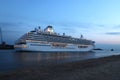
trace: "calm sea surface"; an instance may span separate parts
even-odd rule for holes
[[[50,63],[55,64],[59,64],[64,63],[77,61],[89,59],[93,58],[97,58],[102,57],[114,55],[120,55],[120,50],[116,50],[112,51],[105,49],[107,50],[97,51],[98,50],[91,52],[79,52],[69,53],[65,52],[59,53],[61,52],[50,53],[34,52],[17,52],[13,50],[0,50],[0,72],[2,72],[12,70],[19,68],[21,68],[29,66],[34,66],[41,65],[52,64]]]

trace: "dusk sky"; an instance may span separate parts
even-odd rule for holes
[[[13,44],[15,40],[16,40],[21,36],[27,32],[34,29],[36,27],[41,26],[42,30],[43,29],[48,25],[52,25],[54,27],[55,31],[61,34],[65,32],[67,34],[65,35],[70,35],[74,37],[80,37],[81,33],[84,37],[85,38],[90,39],[95,41],[98,44],[120,44],[120,0],[0,0],[0,28],[1,26],[3,32],[3,36],[4,40],[8,43],[12,43]]]

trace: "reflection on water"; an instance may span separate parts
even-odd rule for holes
[[[119,55],[120,53],[120,51],[103,51],[87,52],[56,52],[52,53],[48,52],[49,53],[37,52],[17,52],[13,50],[0,50],[0,72],[2,71],[6,71],[18,68],[20,68],[28,66],[46,65],[51,64],[59,64],[69,62],[78,61],[92,58],[96,58],[101,57],[113,55]]]
[[[11,69],[19,68],[27,66],[31,66],[51,64],[58,64],[68,62],[76,61],[86,59],[92,58],[93,57],[95,53],[93,52],[76,52],[72,53],[68,52],[70,53],[64,52],[57,52],[53,53],[47,52],[49,53],[35,52],[16,52],[13,50],[3,50],[1,51],[0,52],[0,71],[13,70]]]
[[[47,52],[49,53],[35,52],[18,52],[14,54],[17,58],[18,57],[19,60],[25,63],[31,63],[44,64],[45,62],[45,64],[49,62],[50,64],[50,62],[53,63],[61,63],[74,61],[86,59],[90,58],[94,56],[94,52],[80,52],[82,53],[78,52],[71,53],[69,52],[70,53],[66,52],[53,52],[55,53],[51,52],[53,53]]]

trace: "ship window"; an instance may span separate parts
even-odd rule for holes
[[[18,42],[20,43],[16,43],[19,44],[26,44],[26,42]]]
[[[87,48],[89,46],[78,46],[78,48]]]
[[[30,32],[37,32],[34,30],[32,31]]]
[[[54,44],[56,43],[52,44],[52,46],[57,47],[66,47],[66,44]]]

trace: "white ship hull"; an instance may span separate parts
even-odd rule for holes
[[[35,51],[50,52],[67,52],[65,51],[70,52],[83,52],[90,51],[94,49],[94,41],[90,40],[84,39],[82,35],[81,36],[80,38],[76,38],[69,36],[65,35],[65,33],[62,34],[64,35],[60,35],[53,31],[55,30],[51,27],[53,26],[46,26],[48,27],[43,30],[40,29],[40,26],[38,29],[34,28],[36,29],[25,34],[15,42],[15,46],[14,46],[17,51]]]
[[[73,44],[68,44],[68,46],[64,47],[55,47],[49,44],[45,44],[35,43],[30,42],[32,43],[29,42],[29,43],[19,45],[15,45],[15,46],[16,51],[35,51],[48,52],[57,52],[55,51],[60,52],[67,52],[65,51],[70,52],[84,52],[93,50],[94,46],[92,45],[85,45],[88,47],[84,48],[78,48],[78,46]]]

